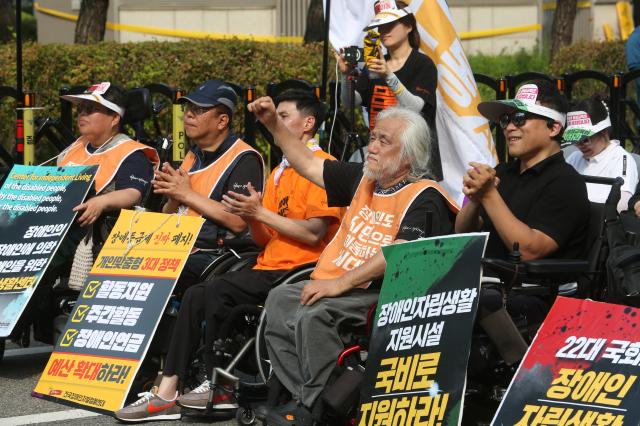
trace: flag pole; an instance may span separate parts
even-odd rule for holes
[[[15,23],[16,39],[16,88],[17,96],[16,125],[16,138],[15,142],[16,164],[23,164],[24,148],[23,119],[23,110],[21,109],[24,105],[23,83],[22,64],[22,31],[21,12],[22,14],[21,0],[16,0],[16,19]]]
[[[325,0],[324,17],[324,25],[325,23],[324,32],[323,59],[322,72],[322,80],[320,98],[322,101],[326,100],[327,83],[328,75],[328,70],[329,54],[328,56],[329,44],[330,13],[331,7],[331,0]]]

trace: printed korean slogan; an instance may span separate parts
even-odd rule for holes
[[[123,210],[95,262],[62,334],[34,391],[34,396],[65,400],[93,410],[110,413],[122,407],[132,382],[145,355],[165,307],[202,225],[202,218]]]
[[[522,362],[493,420],[493,425],[610,425],[615,426],[640,424],[639,386],[638,379],[640,359],[640,309],[619,305],[562,297],[558,297]]]
[[[0,338],[9,336],[31,297],[72,223],[76,214],[72,209],[82,203],[93,182],[97,166],[55,167],[14,165],[0,191]]]
[[[438,425],[458,425],[461,419],[467,364],[469,355],[473,322],[477,310],[481,271],[480,260],[484,252],[487,236],[486,232],[431,238],[387,246],[382,248],[387,263],[384,281],[379,298],[362,389],[359,426],[383,425],[396,426],[421,424]]]

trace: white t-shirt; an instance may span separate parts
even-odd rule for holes
[[[618,140],[611,140],[609,145],[601,152],[589,160],[585,159],[580,151],[572,152],[566,160],[567,163],[572,165],[580,174],[585,175],[616,178],[614,177],[622,177],[624,181],[621,191],[633,194],[638,182],[638,174],[636,164],[633,158],[620,144]],[[587,183],[588,197],[591,202],[604,203],[608,197],[611,187],[606,185]]]

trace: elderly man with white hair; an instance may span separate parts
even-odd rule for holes
[[[386,264],[380,246],[427,236],[448,234],[452,232],[457,205],[436,182],[427,178],[431,137],[427,124],[419,114],[403,108],[392,107],[381,112],[371,133],[365,165],[324,160],[313,156],[298,143],[277,115],[272,100],[266,96],[250,104],[249,108],[268,129],[294,169],[303,176],[326,190],[329,206],[349,206],[335,237],[322,253],[310,280],[275,288],[270,292],[266,305],[266,322],[265,336],[269,355],[276,377],[291,393],[294,399],[283,406],[265,410],[261,413],[269,425],[304,425],[313,423],[311,410],[326,384],[344,343],[340,331],[365,325],[369,308],[377,299]],[[432,212],[431,228],[425,231],[426,212]]]

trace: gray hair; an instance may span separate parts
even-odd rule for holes
[[[432,141],[431,136],[431,130],[422,116],[418,113],[406,108],[398,107],[390,107],[380,112],[376,118],[377,121],[385,119],[400,119],[406,123],[400,134],[400,139],[402,143],[400,159],[408,163],[410,168],[408,179],[413,182],[418,180],[430,173],[429,169],[431,145]]]

